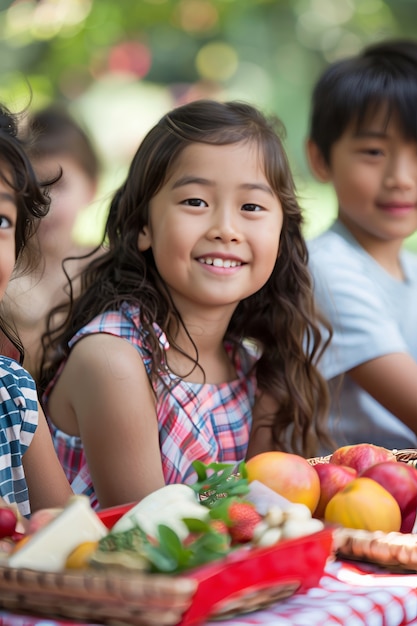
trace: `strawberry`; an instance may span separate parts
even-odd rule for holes
[[[212,530],[222,537],[223,541],[221,544],[224,550],[230,549],[231,538],[227,524],[223,521],[219,519],[212,519],[209,523]]]
[[[211,519],[209,523],[210,527],[217,532],[221,534],[229,534],[229,530],[227,524],[223,521],[219,519]]]
[[[238,502],[234,501],[230,506],[228,510],[228,514],[230,522],[229,531],[233,543],[245,543],[250,542],[253,538],[254,529],[262,519],[261,515],[256,510],[253,504],[248,502]]]

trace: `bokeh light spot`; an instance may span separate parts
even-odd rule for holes
[[[178,10],[178,20],[182,29],[188,32],[204,32],[212,29],[218,21],[218,12],[213,3],[208,0],[183,0],[179,3]]]
[[[202,47],[198,53],[196,59],[196,68],[201,77],[210,80],[215,80],[223,81],[231,78],[236,71],[238,66],[238,55],[234,48],[228,44],[220,42],[213,42]]]
[[[108,69],[110,73],[129,74],[141,78],[145,77],[149,72],[151,65],[151,51],[144,43],[132,41],[125,41],[111,48],[108,59]]]

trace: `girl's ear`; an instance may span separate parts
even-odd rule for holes
[[[314,176],[321,182],[325,183],[330,181],[331,177],[331,172],[329,166],[326,161],[321,151],[317,145],[311,139],[307,139],[306,149],[308,161],[310,168]]]
[[[149,226],[144,226],[142,230],[139,232],[138,239],[138,247],[139,251],[143,252],[151,248],[152,242],[152,240]]]

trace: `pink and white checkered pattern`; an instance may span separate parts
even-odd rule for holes
[[[297,594],[264,610],[220,622],[208,622],[206,626],[289,626],[417,626],[417,574],[400,575],[387,573],[372,567],[352,565],[346,562],[329,562],[318,587],[311,589],[306,594]],[[0,626],[68,626],[73,623],[66,621],[57,621],[41,618],[18,616],[0,611]]]

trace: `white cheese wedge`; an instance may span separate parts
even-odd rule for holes
[[[108,530],[90,506],[88,498],[80,495],[70,497],[67,505],[60,514],[45,526],[35,533],[31,539],[10,557],[8,563],[10,567],[21,568],[53,572],[64,570],[67,557],[71,551],[81,543],[87,541],[97,541],[107,534]]]
[[[144,498],[120,518],[112,528],[112,532],[124,532],[138,525],[148,536],[158,537],[158,525],[163,524],[168,526],[183,540],[188,536],[189,532],[188,528],[182,520],[188,518],[192,519],[207,520],[209,516],[209,509],[198,502],[197,494],[188,486],[183,484],[169,484],[153,492]]]

